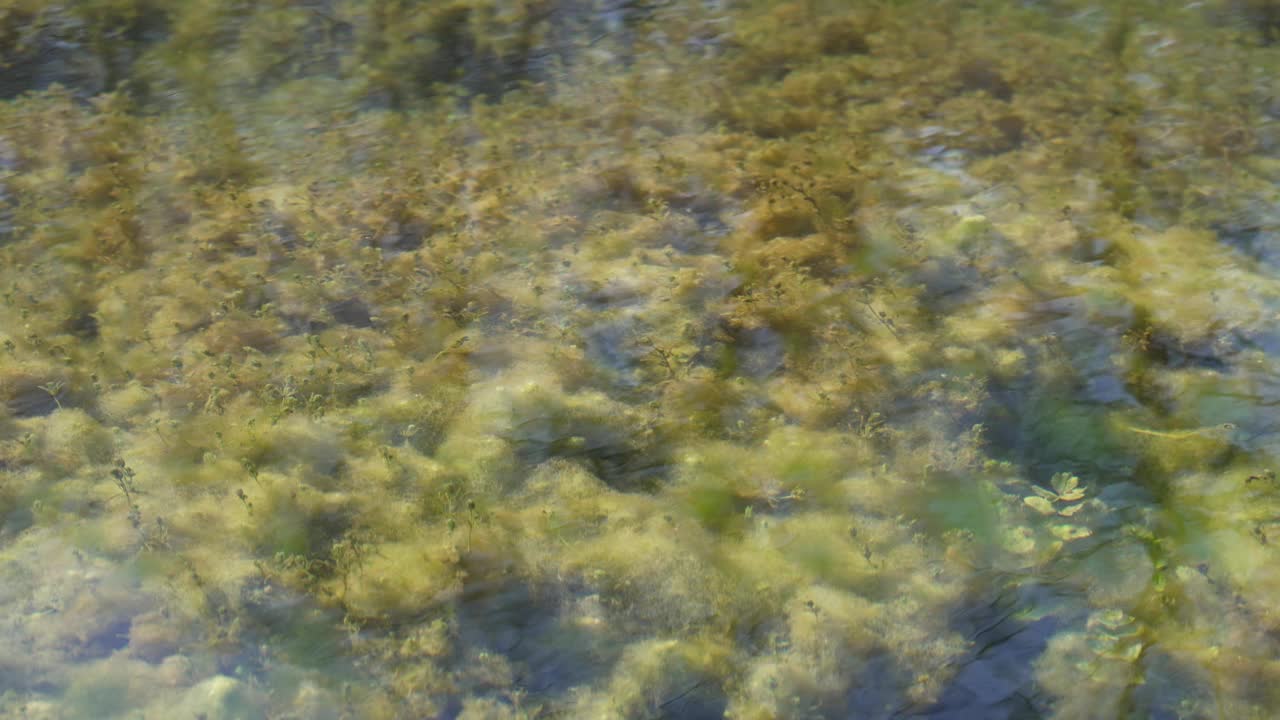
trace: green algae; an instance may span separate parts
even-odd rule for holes
[[[1275,18],[1267,3],[1224,1],[1177,9],[1143,1],[1119,10],[1095,3],[732,3],[405,2],[267,3],[89,1],[60,6],[13,0],[0,11],[0,573],[0,709],[21,717],[884,717],[940,713],[1074,718],[1128,715],[1268,717],[1275,713],[1279,496],[1274,479],[1276,197]]]

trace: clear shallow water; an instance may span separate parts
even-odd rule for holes
[[[10,717],[1270,718],[1276,714],[1280,499],[1274,472],[1280,119],[1275,94],[1277,19],[1269,3],[923,3],[476,3],[8,4],[0,14],[0,516],[0,712]]]

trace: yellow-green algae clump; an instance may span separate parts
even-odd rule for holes
[[[872,2],[590,3],[491,0],[270,3],[0,0],[0,621],[0,715],[17,717],[736,718],[971,716],[1268,718],[1280,711],[1276,544],[1280,542],[1280,491],[1274,473],[1280,114],[1270,83],[1280,68],[1280,16],[1271,2],[1131,3]]]

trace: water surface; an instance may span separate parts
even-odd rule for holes
[[[1273,468],[1280,445],[1280,277],[1280,13],[1266,0],[1188,3],[515,0],[284,2],[0,2],[0,716],[19,718],[1273,718],[1280,712],[1280,491]]]

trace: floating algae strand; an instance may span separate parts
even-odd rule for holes
[[[1227,440],[1237,427],[1232,423],[1222,423],[1214,426],[1173,431],[1163,431],[1129,425],[1121,426],[1127,431],[1147,436],[1172,440],[1181,440],[1197,438],[1206,438],[1220,440]]]
[[[316,0],[304,3],[0,0],[0,718],[910,718],[1276,717],[1280,712],[1280,492],[1277,488],[1280,175],[1280,48],[1273,2],[1168,3],[770,0],[645,2]]]

